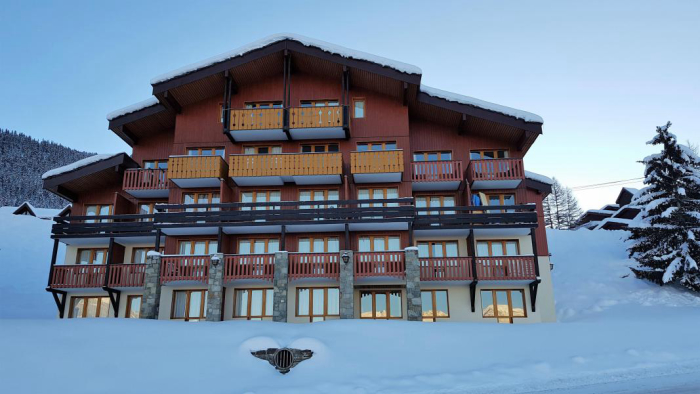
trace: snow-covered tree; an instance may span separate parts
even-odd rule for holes
[[[635,196],[632,204],[643,207],[641,219],[629,227],[631,234],[629,238],[633,243],[628,252],[639,264],[632,270],[638,278],[646,279],[658,284],[677,283],[692,290],[700,292],[700,272],[697,265],[700,260],[700,159],[691,149],[678,143],[675,135],[669,132],[670,121],[664,126],[657,127],[657,135],[647,144],[664,146],[661,153],[650,155],[641,161],[646,165],[644,183],[646,187]]]
[[[574,195],[571,189],[564,186],[555,178],[553,179],[552,192],[543,201],[543,211],[545,219],[545,226],[549,228],[558,229],[570,229],[575,227],[576,223],[582,212]]]

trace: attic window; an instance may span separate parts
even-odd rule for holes
[[[353,118],[364,118],[365,116],[365,99],[363,98],[359,98],[357,99],[353,99]]]

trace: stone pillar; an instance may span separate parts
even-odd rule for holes
[[[278,322],[287,322],[288,282],[288,253],[285,251],[275,252],[274,263],[273,292],[273,321]]]
[[[148,252],[146,260],[146,264],[144,276],[144,287],[139,316],[142,319],[158,319],[160,298],[161,294],[160,272],[161,268],[161,255],[156,253]]]
[[[354,256],[352,250],[341,250],[339,254],[340,272],[339,285],[340,301],[339,305],[340,319],[353,319],[355,311],[354,310]],[[344,255],[348,256],[348,263],[344,262],[343,257]]]
[[[405,249],[405,266],[407,309],[407,320],[412,321],[422,321],[422,306],[420,280],[420,265],[418,257],[418,248],[414,247],[409,247]]]
[[[223,310],[222,312],[224,281],[224,257],[223,253],[216,253],[211,255],[209,269],[208,289],[206,311],[206,321],[221,321]]]

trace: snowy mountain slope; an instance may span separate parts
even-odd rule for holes
[[[661,288],[627,275],[629,266],[620,232],[549,231],[555,269],[553,275],[560,323],[551,324],[511,325],[460,323],[429,324],[399,321],[334,321],[305,325],[235,321],[189,324],[179,322],[118,319],[55,320],[37,319],[56,312],[50,295],[44,291],[51,246],[46,221],[24,217],[8,221],[7,211],[0,210],[1,239],[10,238],[0,245],[0,294],[4,317],[8,301],[40,306],[32,320],[0,319],[0,378],[7,392],[159,392],[188,393],[198,391],[217,393],[434,393],[517,393],[539,391],[606,392],[617,389],[648,383],[668,385],[675,384],[700,392],[700,343],[697,339],[697,329],[700,325],[700,298],[672,288]],[[264,361],[253,358],[247,351],[279,346],[288,346],[312,349],[316,354],[283,377]],[[77,381],[67,366],[78,366],[91,378]],[[34,238],[21,237],[18,229],[38,232]],[[7,260],[27,255],[21,262]],[[8,269],[7,264],[16,264],[22,268]],[[5,249],[23,249],[22,254]],[[18,276],[40,276],[32,280]],[[41,371],[42,379],[36,379],[36,371]],[[24,290],[13,283],[28,285]],[[19,219],[35,220],[40,225]],[[129,379],[112,379],[118,375]]]

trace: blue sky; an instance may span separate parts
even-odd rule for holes
[[[540,114],[545,119],[544,132],[526,157],[525,168],[559,178],[566,186],[576,186],[641,177],[643,169],[637,161],[655,150],[645,145],[658,125],[670,120],[680,140],[700,141],[700,1],[588,1],[579,3],[556,1],[369,2],[355,1],[349,3],[300,1],[228,2],[201,1],[37,2],[3,3],[0,20],[0,126],[77,148],[104,153],[130,149],[107,129],[106,113],[151,96],[150,78],[274,33],[292,32],[421,66],[424,84]],[[596,208],[615,199],[620,186],[576,193],[584,208]]]

